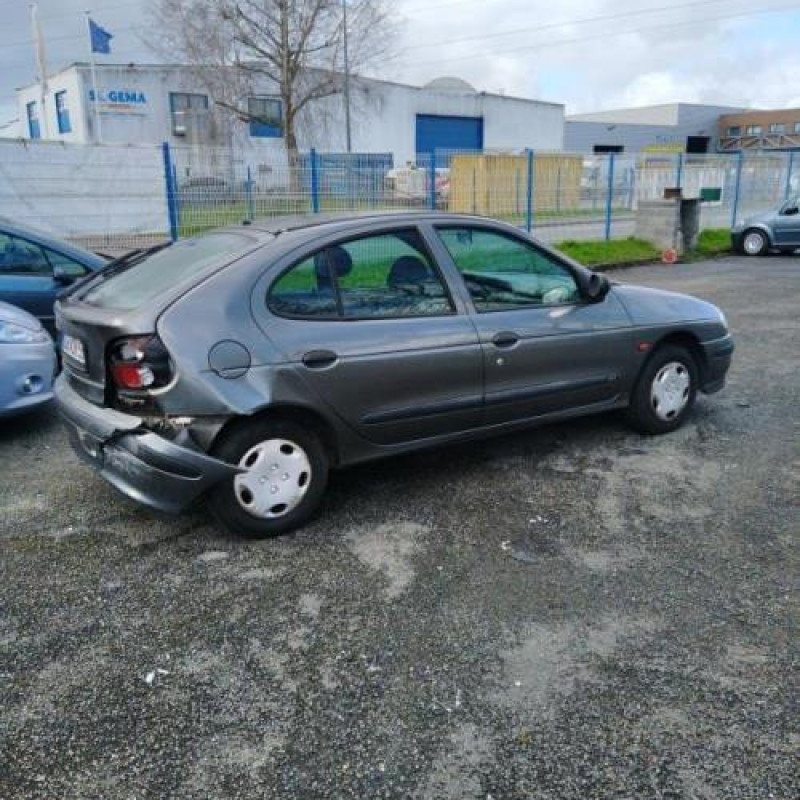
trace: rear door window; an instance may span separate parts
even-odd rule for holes
[[[256,247],[256,241],[249,236],[225,232],[180,241],[165,249],[160,250],[121,272],[110,277],[91,288],[82,298],[83,302],[92,305],[123,310],[131,310],[153,300],[163,293],[218,262],[231,261]]]
[[[87,274],[88,269],[77,261],[49,248],[45,248],[47,258],[53,268],[59,268],[63,274],[75,278],[80,278]]]
[[[363,319],[433,316],[453,313],[454,309],[444,282],[427,251],[419,233],[412,228],[356,238],[329,246],[294,266],[276,280],[269,292],[268,305],[274,313],[289,317]]]
[[[319,253],[302,261],[283,274],[272,286],[269,296],[269,306],[277,314],[288,317],[315,318],[330,318],[338,316],[338,308],[333,286],[328,277],[327,265]]]

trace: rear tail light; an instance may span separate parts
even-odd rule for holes
[[[117,388],[131,391],[154,389],[167,385],[172,378],[173,372],[168,352],[158,337],[154,335],[132,337],[116,341],[111,346],[109,354],[109,370],[111,378]]]

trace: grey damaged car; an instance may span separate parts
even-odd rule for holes
[[[295,528],[310,517],[323,495],[329,470],[385,456],[622,407],[636,429],[649,433],[671,432],[685,420],[698,393],[722,389],[734,346],[722,314],[714,305],[680,294],[613,284],[508,225],[480,217],[418,212],[366,216],[285,218],[216,231],[111,268],[75,288],[56,305],[57,324],[63,335],[64,370],[54,390],[77,452],[126,495],[163,511],[177,512],[204,494],[213,513],[228,529],[249,536],[270,536]]]

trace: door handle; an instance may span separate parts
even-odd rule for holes
[[[519,337],[516,333],[509,331],[500,331],[492,339],[492,343],[498,348],[509,348],[518,343]]]
[[[302,358],[302,361],[305,366],[311,369],[322,369],[333,365],[338,359],[337,353],[327,350],[315,350],[305,353]]]

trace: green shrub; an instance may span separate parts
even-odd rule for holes
[[[731,241],[731,234],[729,229],[723,228],[721,229],[705,229],[700,232],[694,252],[700,255],[709,256],[730,252],[732,248]]]

